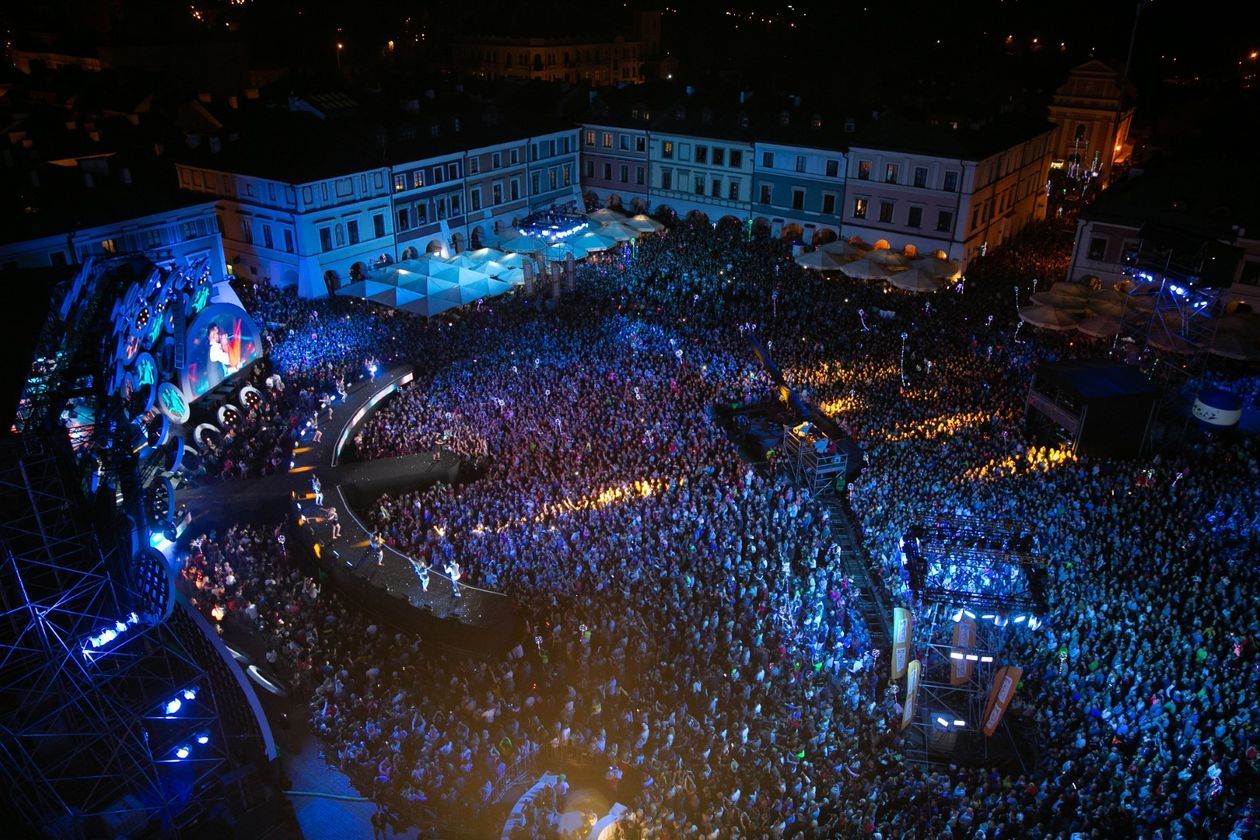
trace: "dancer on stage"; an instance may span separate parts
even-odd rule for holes
[[[429,568],[427,562],[421,560],[411,559],[410,561],[414,572],[419,580],[422,587],[422,591],[427,592],[429,585]]]
[[[459,563],[455,560],[451,558],[448,562],[445,568],[445,572],[451,579],[453,587],[453,592],[455,597],[461,597],[459,581],[462,574]]]
[[[317,476],[312,475],[311,482],[311,487],[314,494],[314,501],[316,506],[322,507],[323,497],[322,486]]]

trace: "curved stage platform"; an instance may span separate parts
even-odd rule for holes
[[[253,519],[290,515],[292,536],[343,594],[392,624],[418,632],[425,640],[483,653],[507,649],[519,631],[510,599],[501,594],[461,584],[457,598],[452,581],[435,567],[430,569],[428,591],[423,591],[408,557],[386,546],[382,566],[368,556],[369,531],[356,511],[384,492],[415,488],[440,481],[453,482],[458,476],[458,457],[450,452],[436,462],[431,454],[340,464],[341,451],[377,404],[413,380],[410,366],[390,370],[376,380],[355,384],[343,402],[334,407],[333,420],[321,420],[325,433],[320,443],[304,443],[295,450],[291,471],[281,475],[208,485],[179,491],[178,500],[188,505],[194,528],[202,531],[240,518]],[[342,535],[333,541],[326,513],[336,507]],[[323,506],[315,506],[311,477],[318,476],[324,495]]]

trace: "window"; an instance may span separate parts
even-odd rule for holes
[[[424,175],[423,170],[415,170],[413,173],[413,188],[420,188],[424,186]]]
[[[664,141],[662,144],[662,157],[665,159],[673,159],[674,155],[674,143],[671,141]]]
[[[492,169],[496,170],[502,167],[502,158],[501,153],[496,152],[492,154]]]
[[[694,179],[694,190],[695,194],[703,196],[705,192],[705,179],[703,175],[696,175]]]
[[[953,213],[949,211],[939,211],[936,226],[937,232],[950,232],[953,227]]]
[[[740,197],[739,195],[740,183],[739,179],[735,178],[731,178],[728,182],[728,199],[732,201],[738,201]]]
[[[720,166],[724,165],[725,159],[725,150],[718,147],[713,147],[711,154],[711,163],[715,166]]]
[[[853,215],[855,219],[866,219],[867,215],[867,200],[864,198],[856,198],[854,202],[854,208]]]
[[[970,227],[973,231],[977,228],[979,220],[979,216],[980,210],[977,208],[973,210]]]
[[[537,195],[542,192],[541,185],[541,172],[533,172],[531,175],[531,195]],[[609,165],[605,164],[606,173]]]
[[[481,191],[479,187],[473,189],[470,193],[470,204],[472,211],[479,211],[481,208]]]
[[[893,223],[894,203],[887,201],[880,201],[879,220],[882,223]]]
[[[958,171],[948,171],[944,173],[943,186],[943,190],[951,192],[957,191]]]
[[[383,214],[374,214],[373,219],[374,237],[380,238],[385,236],[385,218]]]
[[[607,149],[611,149],[613,146],[613,134],[610,132],[604,132],[602,138],[603,142],[602,143],[603,148]]]
[[[645,185],[645,168],[641,166],[636,168],[636,185]]]
[[[711,196],[715,198],[720,197],[721,195],[722,182],[720,178],[713,178],[711,182]]]
[[[833,178],[838,177],[839,160],[830,159],[826,161],[825,168],[825,173],[826,177]]]
[[[885,175],[884,179],[885,183],[896,184],[898,176],[898,164],[887,164],[885,170]]]
[[[729,156],[728,160],[730,168],[742,169],[742,151],[736,150],[731,150]]]
[[[1074,142],[1079,143],[1085,139],[1086,131],[1086,126],[1083,124],[1078,124],[1075,130],[1074,137]]]
[[[510,164],[514,165],[519,164],[520,160],[519,158],[520,150],[516,148],[512,148],[514,149],[509,150],[509,160]]]
[[[498,182],[492,185],[492,205],[498,205],[503,203],[503,187],[501,182]]]
[[[759,203],[764,204],[772,204],[772,185],[764,183],[760,185],[760,196]]]
[[[922,188],[926,187],[926,183],[928,170],[924,167],[915,167],[914,172],[913,185],[917,188]]]
[[[480,170],[480,159],[476,157],[473,157],[468,160],[470,174],[479,174]]]
[[[450,180],[456,180],[459,176],[459,172],[458,163],[452,162],[447,165],[447,178]]]
[[[836,194],[824,193],[822,200],[822,212],[825,214],[834,214],[836,210]]]
[[[319,235],[321,252],[328,252],[333,249],[331,228],[326,227],[319,228]],[[405,209],[400,212],[400,228],[406,228]]]
[[[857,176],[859,180],[869,180],[871,172],[871,162],[863,160],[864,161],[859,161]]]
[[[336,246],[341,247],[346,245],[344,227],[340,224],[336,224],[334,227]]]
[[[603,176],[602,176],[605,181],[611,181],[612,177],[612,164],[607,162],[603,164]]]
[[[587,130],[585,133],[585,144],[589,146],[594,146],[596,143],[596,132],[593,130]]]
[[[445,196],[436,197],[434,204],[435,206],[436,216],[438,220],[444,220],[447,215],[447,204]]]
[[[619,181],[622,183],[629,183],[629,166],[622,164],[619,168]]]
[[[923,208],[913,206],[909,208],[907,215],[907,226],[913,228],[920,228],[922,224]]]
[[[432,173],[432,184],[439,184],[443,182],[443,169],[440,165],[433,167]]]
[[[403,191],[406,187],[406,177],[402,174],[396,174],[393,179],[394,183],[394,191]]]
[[[357,220],[349,220],[346,225],[347,236],[349,244],[353,245],[359,243],[359,228]],[[270,239],[270,230],[265,227],[264,231],[266,239]]]
[[[572,164],[564,164],[561,169],[562,175],[562,182],[564,186],[570,186],[572,183]]]
[[[795,159],[795,171],[799,173],[804,173],[806,170],[806,157],[798,154]]]
[[[803,209],[805,193],[804,189],[793,189],[792,194],[792,209],[797,210]]]
[[[636,138],[635,145],[635,151],[641,153],[646,151],[646,136],[641,136]]]
[[[623,151],[630,151],[630,139],[629,135],[621,134],[619,136],[619,148]]]
[[[450,209],[453,216],[461,215],[462,205],[462,195],[459,193],[454,193],[450,195]]]
[[[292,254],[294,250],[294,245],[293,232],[287,228],[283,231],[284,237],[284,243],[285,251]]]
[[[762,167],[768,169],[773,168],[774,164],[774,153],[769,151],[762,152],[762,158],[761,163]]]
[[[708,150],[706,146],[697,145],[695,149],[695,162],[703,164],[707,162],[707,154]]]
[[[272,231],[271,226],[263,223],[262,227],[264,243],[264,247],[269,249],[274,248]]]
[[[519,178],[514,178],[510,181],[509,188],[510,200],[515,201],[520,199],[521,183]]]
[[[589,178],[594,178],[594,161],[589,159],[584,162],[584,177]]]
[[[415,223],[417,227],[428,223],[429,216],[428,213],[428,203],[423,201],[415,204]]]
[[[1107,244],[1107,239],[1100,237],[1093,237],[1090,241],[1088,252],[1088,259],[1099,261],[1105,258]]]

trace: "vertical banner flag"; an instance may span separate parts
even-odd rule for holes
[[[917,698],[917,692],[919,688],[921,666],[919,660],[912,660],[907,667],[907,689],[905,702],[903,708],[903,714],[901,727],[902,731],[909,726],[914,714]]]
[[[964,616],[960,621],[956,622],[953,631],[953,642],[951,652],[951,662],[950,683],[953,687],[965,684],[970,678],[974,663],[965,658],[965,654],[975,648],[976,636],[976,625],[974,620]]]
[[[1004,713],[1014,696],[1018,683],[1022,676],[1022,669],[1014,666],[1004,666],[996,673],[993,686],[982,719],[982,728],[985,735],[989,737],[993,735]]]
[[[891,679],[898,679],[906,673],[909,645],[912,632],[913,614],[907,609],[899,607],[893,609],[893,640],[891,662]]]

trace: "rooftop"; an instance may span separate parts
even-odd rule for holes
[[[860,123],[851,143],[854,147],[914,152],[931,155],[977,161],[1052,130],[1054,126],[1042,117],[1003,116],[979,126],[963,125],[961,121],[953,123],[958,128],[952,128],[950,123],[906,119],[895,114],[882,114]]]

